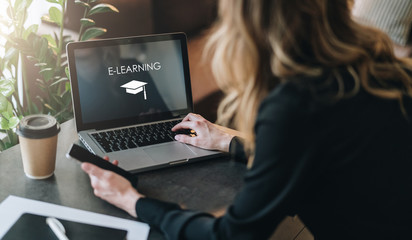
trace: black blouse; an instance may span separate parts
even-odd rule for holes
[[[355,97],[345,99],[332,104],[325,104],[314,97],[308,89],[289,82],[279,86],[270,93],[260,106],[255,127],[256,137],[255,159],[252,167],[246,172],[243,188],[238,194],[224,216],[216,218],[209,214],[181,209],[178,205],[144,197],[136,202],[136,211],[139,219],[164,232],[168,239],[268,239],[284,216],[297,214],[317,239],[411,239],[410,229],[412,222],[412,124],[402,112],[398,100],[386,100],[372,96],[361,90]],[[231,143],[231,148],[242,149],[236,137]],[[405,99],[404,106],[408,111],[412,109],[411,99]]]

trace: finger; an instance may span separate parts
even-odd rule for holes
[[[118,160],[113,160],[113,162],[111,162],[113,164],[117,166],[119,162]],[[110,162],[109,156],[108,158],[108,156],[104,156],[103,159]]]
[[[185,121],[190,121],[190,118],[193,118],[192,114],[193,116],[193,113],[191,113],[187,114],[183,119],[182,122]]]
[[[191,113],[187,114],[182,120],[182,122],[185,121],[189,121],[189,116]]]
[[[175,136],[175,139],[180,142],[192,145],[196,145],[196,139],[193,137],[187,135],[181,134]]]
[[[94,189],[94,195],[98,197],[100,197],[100,194],[98,190],[96,189]]]
[[[86,173],[90,175],[95,176],[98,178],[102,176],[104,174],[104,170],[98,167],[93,164],[89,163],[85,162],[87,163],[82,163],[81,166],[82,170],[86,172]]]
[[[197,125],[197,123],[193,121],[184,121],[186,122],[182,122],[176,125],[170,130],[175,131],[182,129],[192,129],[196,131],[197,132],[198,132],[196,128],[198,128]]]
[[[178,130],[183,129],[182,124],[185,122],[181,122],[179,123],[174,126],[173,126],[171,130],[173,131],[177,131]]]
[[[94,188],[94,195],[105,200],[105,197],[111,194],[111,193],[105,190],[102,190],[104,191]]]
[[[182,121],[191,121],[200,120],[204,118],[201,115],[193,113],[189,113]]]
[[[90,179],[91,185],[93,188],[93,189],[97,190],[95,189],[99,188],[99,179],[96,177],[92,175],[89,175]]]

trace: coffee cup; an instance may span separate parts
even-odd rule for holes
[[[56,120],[53,116],[40,114],[26,116],[22,119],[19,124],[16,132],[19,136],[20,145],[24,171],[27,177],[34,179],[44,179],[53,175],[55,168],[57,144],[57,138],[60,127]]]

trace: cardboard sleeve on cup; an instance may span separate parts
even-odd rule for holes
[[[42,179],[47,178],[53,175],[55,169],[57,142],[57,137],[60,130],[60,126],[54,117],[49,115],[38,114],[24,117],[19,124],[16,131],[19,136],[24,171],[27,177],[34,179]]]

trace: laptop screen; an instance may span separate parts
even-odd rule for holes
[[[81,117],[81,124],[94,128],[96,124],[102,128],[146,122],[168,118],[178,114],[185,113],[191,110],[191,97],[185,37],[170,37],[170,35],[154,36],[84,42],[74,47],[68,47],[70,72],[73,89],[73,97],[75,109],[76,118]]]

